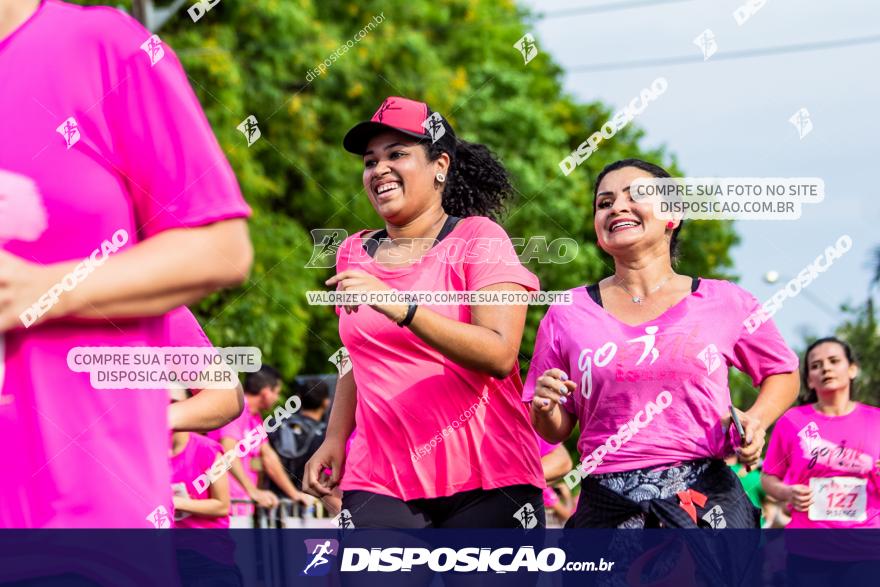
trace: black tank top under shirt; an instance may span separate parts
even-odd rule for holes
[[[600,288],[598,283],[586,286],[587,293],[595,303],[601,307],[604,307],[601,297]],[[700,279],[699,277],[692,278],[691,293],[696,292],[698,288]]]
[[[381,240],[389,238],[387,230],[383,229],[364,239],[362,246],[370,257],[374,257],[380,244]],[[435,246],[447,236],[462,218],[449,215],[437,237],[433,246]]]

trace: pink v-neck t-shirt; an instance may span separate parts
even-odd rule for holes
[[[801,484],[810,486],[811,480],[835,477],[866,480],[865,485],[861,490],[829,490],[818,496],[818,489],[814,487],[814,500],[820,500],[822,506],[831,505],[833,510],[843,511],[860,509],[866,519],[847,520],[844,515],[837,519],[825,519],[821,509],[818,518],[811,520],[808,513],[791,510],[791,521],[788,528],[880,528],[880,412],[880,408],[858,404],[853,411],[843,416],[831,416],[818,412],[813,405],[798,406],[787,411],[776,424],[771,435],[763,467],[765,473],[778,477],[788,485]],[[864,492],[864,505],[858,503],[859,491]]]
[[[152,35],[129,16],[114,8],[86,8],[53,0],[45,0],[34,15],[0,43],[0,211],[5,200],[15,202],[10,211],[16,222],[0,222],[0,248],[27,261],[44,264],[86,259],[118,230],[126,230],[129,240],[117,253],[165,230],[197,226],[249,215],[232,170],[214,136],[176,56],[164,43],[141,49]],[[170,468],[168,459],[167,390],[99,390],[91,387],[88,373],[72,372],[66,363],[69,350],[77,346],[163,346],[168,342],[164,317],[80,321],[62,320],[0,333],[5,349],[0,358],[0,430],[12,441],[0,490],[0,527],[151,527],[166,522],[171,511]]]
[[[701,279],[696,290],[655,319],[633,327],[621,322],[592,300],[585,286],[572,290],[573,305],[552,305],[540,324],[533,357],[524,388],[523,401],[532,401],[537,380],[547,369],[560,368],[578,385],[563,408],[578,418],[581,430],[578,446],[585,474],[626,471],[709,457],[721,458],[734,450],[720,420],[726,416],[731,399],[728,383],[728,367],[732,366],[748,374],[756,387],[768,376],[796,371],[799,361],[770,320],[750,335],[742,322],[761,304],[749,293],[728,281]]]
[[[340,336],[351,357],[357,390],[356,431],[340,486],[344,490],[363,490],[408,500],[441,497],[476,489],[489,489],[522,484],[544,487],[537,445],[526,408],[519,401],[522,385],[517,365],[503,380],[456,364],[412,333],[366,305],[353,314],[340,313]],[[538,278],[521,265],[504,229],[486,217],[469,217],[461,220],[449,234],[413,265],[386,267],[374,261],[361,246],[366,230],[347,238],[337,253],[337,271],[360,269],[373,275],[399,291],[475,291],[494,284],[510,282],[535,291],[539,286]],[[420,306],[457,321],[470,323],[471,308],[465,305]],[[497,242],[493,255],[481,254],[471,248]],[[465,247],[455,253],[449,247]]]

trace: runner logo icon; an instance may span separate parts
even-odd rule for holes
[[[727,525],[723,510],[720,505],[716,505],[701,518],[705,521],[714,529],[722,529],[727,527]]]
[[[538,522],[537,518],[535,515],[535,510],[531,503],[527,503],[515,513],[513,517],[519,521],[523,528],[528,529],[534,528]]]
[[[529,33],[527,33],[514,44],[514,48],[518,49],[522,55],[526,65],[539,53],[534,37]]]
[[[805,108],[801,108],[789,118],[789,122],[798,130],[799,139],[802,139],[811,132],[813,128],[813,124],[811,120],[809,111]]]
[[[161,39],[155,33],[139,46],[150,58],[151,67],[156,65],[164,56],[165,54]]]
[[[430,136],[432,140],[432,143],[434,143],[445,135],[446,130],[444,125],[442,116],[439,113],[435,112],[423,121],[422,126]]]
[[[715,35],[711,29],[706,29],[697,37],[693,40],[693,44],[697,45],[702,52],[704,61],[708,59],[717,52],[718,48]]]
[[[171,527],[171,518],[167,510],[163,505],[160,505],[145,518],[152,523],[155,528],[160,529],[167,529]]]
[[[300,576],[323,576],[328,574],[330,570],[336,566],[335,561],[339,552],[338,540],[328,539],[306,539],[304,542],[309,559]]]
[[[77,122],[74,117],[68,117],[62,124],[57,127],[56,131],[64,138],[66,146],[68,150],[79,141],[81,136]]]
[[[704,364],[707,370],[707,375],[711,375],[717,368],[721,366],[721,356],[716,346],[711,343],[703,349],[697,356]]]
[[[337,526],[341,529],[351,529],[355,528],[350,511],[347,509],[343,509],[336,517],[334,520]]]
[[[243,133],[247,140],[248,146],[249,147],[261,137],[261,134],[256,117],[254,115],[250,115],[240,123],[236,128]]]

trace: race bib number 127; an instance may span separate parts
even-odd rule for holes
[[[827,478],[810,478],[810,485],[814,499],[808,514],[809,520],[820,521],[838,521],[859,522],[867,520],[867,480],[853,477],[831,477]]]

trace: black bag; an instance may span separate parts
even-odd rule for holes
[[[270,443],[278,455],[285,469],[296,487],[301,488],[305,465],[323,441],[326,430],[326,424],[301,415],[294,415],[280,427],[269,434]]]

